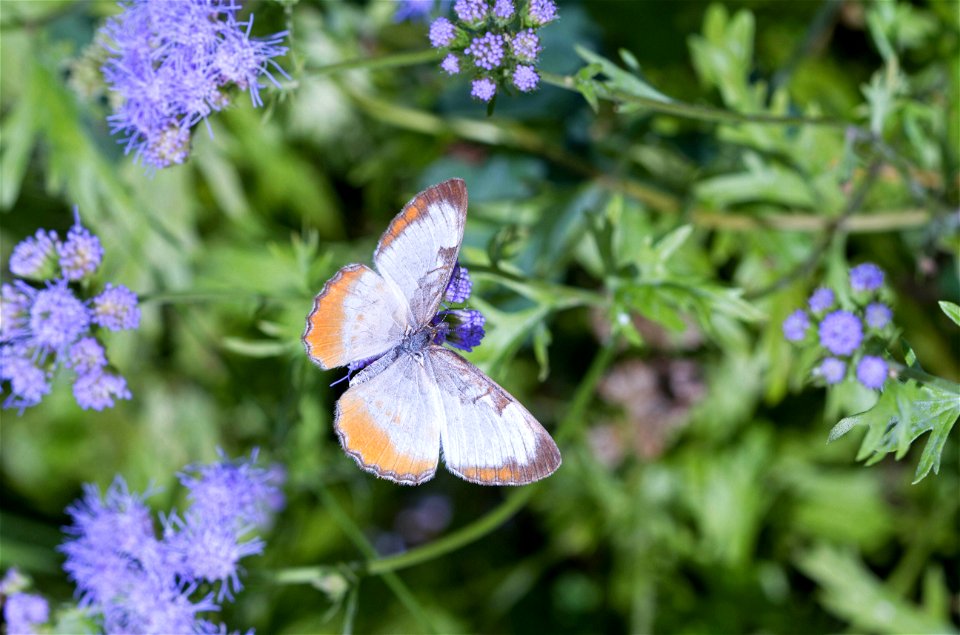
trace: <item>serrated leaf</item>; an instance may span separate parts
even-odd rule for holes
[[[943,312],[956,324],[960,327],[960,306],[954,303],[946,301],[940,301],[938,304]]]
[[[875,463],[890,453],[894,453],[897,459],[901,458],[920,435],[930,432],[915,474],[914,484],[922,479],[931,471],[938,473],[941,454],[950,431],[960,415],[960,396],[956,393],[932,384],[921,385],[914,382],[889,384],[875,405],[869,410],[843,419],[834,426],[828,437],[831,442],[858,426],[867,426],[867,431],[857,456],[857,460],[866,460],[867,465]]]

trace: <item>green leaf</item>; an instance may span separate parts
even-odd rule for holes
[[[951,302],[945,301],[940,301],[939,305],[942,311],[956,324],[960,327],[960,306]]]
[[[819,601],[829,611],[849,623],[853,631],[866,631],[878,633],[946,633],[957,632],[950,625],[900,597],[886,587],[855,553],[821,544],[800,554],[797,558],[797,565],[806,575],[815,580],[820,588]]]
[[[960,415],[960,401],[957,394],[936,385],[922,385],[912,382],[906,384],[890,383],[875,405],[867,411],[842,419],[830,432],[828,440],[834,441],[856,426],[866,426],[867,430],[856,460],[866,460],[867,466],[876,463],[889,453],[894,453],[898,460],[909,450],[911,443],[926,431],[930,433],[915,474],[914,483],[919,482],[931,471],[938,474],[941,454],[950,431]]]
[[[294,348],[290,342],[286,342],[273,340],[251,340],[243,338],[231,337],[225,337],[222,341],[222,345],[225,349],[249,357],[260,358],[275,357],[287,354]]]

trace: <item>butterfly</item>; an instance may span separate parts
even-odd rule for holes
[[[545,478],[556,470],[562,461],[556,443],[530,412],[505,390],[459,354],[435,342],[439,327],[434,320],[457,261],[467,214],[467,190],[463,179],[452,179],[429,188],[415,196],[390,223],[374,251],[375,270],[362,264],[347,264],[330,279],[316,297],[302,338],[309,358],[325,370],[375,359],[350,379],[349,387],[337,402],[334,427],[344,450],[365,470],[400,484],[420,484],[434,477],[441,451],[448,471],[470,482],[489,485],[523,485]]]

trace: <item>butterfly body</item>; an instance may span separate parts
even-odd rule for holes
[[[516,485],[533,482],[551,474],[560,464],[559,449],[537,420],[512,396],[463,357],[435,342],[439,327],[433,323],[457,259],[465,221],[467,197],[464,181],[455,178],[421,192],[395,217],[381,239],[374,255],[377,272],[361,264],[346,265],[330,280],[316,298],[303,338],[309,357],[325,369],[374,359],[350,379],[350,386],[337,403],[334,427],[344,449],[363,469],[400,484],[420,484],[434,476],[442,448],[447,469],[462,478],[479,484]]]

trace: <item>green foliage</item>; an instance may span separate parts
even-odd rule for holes
[[[958,507],[958,323],[958,24],[952,3],[562,3],[561,19],[543,29],[542,90],[530,95],[500,95],[491,117],[457,79],[440,74],[422,23],[395,23],[392,2],[261,2],[243,5],[257,16],[253,35],[289,29],[292,52],[280,62],[292,79],[264,89],[265,109],[241,98],[197,128],[187,164],[145,175],[108,133],[109,98],[99,81],[95,31],[115,5],[77,2],[13,3],[0,15],[0,240],[5,262],[12,246],[41,227],[67,231],[73,203],[107,249],[101,278],[134,288],[144,301],[142,327],[104,342],[135,398],[103,413],[78,411],[62,374],[40,407],[3,413],[0,479],[4,493],[0,569],[17,564],[54,603],[59,633],[87,630],[59,565],[63,510],[89,481],[104,486],[119,472],[136,488],[171,486],[183,465],[258,448],[288,471],[288,504],[243,578],[245,589],[223,617],[231,629],[277,632],[956,632]],[[419,488],[401,488],[358,470],[331,429],[341,372],[322,372],[306,359],[300,339],[314,296],[341,265],[370,261],[379,234],[413,193],[453,175],[466,179],[471,203],[461,258],[475,281],[470,306],[485,314],[487,337],[468,357],[517,397],[557,439],[565,462],[554,476],[536,485],[509,491],[470,485],[443,472]],[[783,338],[782,321],[820,285],[841,288],[851,265],[869,260],[885,268],[898,331],[914,345],[879,395],[849,381],[824,391],[810,378],[816,355],[796,352]],[[158,505],[177,506],[172,494],[159,494]]]

